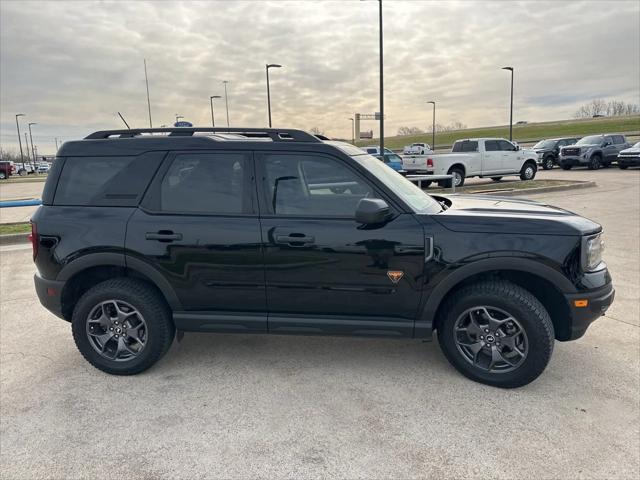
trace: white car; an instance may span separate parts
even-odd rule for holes
[[[424,155],[428,154],[433,153],[430,145],[426,143],[413,143],[413,144],[403,147],[403,154],[408,155]]]
[[[466,178],[473,177],[489,177],[495,181],[499,181],[503,176],[512,175],[517,175],[523,180],[531,180],[535,178],[537,170],[537,152],[527,149],[521,149],[518,145],[501,138],[473,138],[455,141],[451,154],[438,154],[432,155],[433,161],[433,170],[435,175],[451,174],[456,187],[462,186]],[[443,181],[441,185],[446,186],[452,181]]]

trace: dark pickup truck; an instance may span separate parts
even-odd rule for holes
[[[32,218],[33,257],[36,265],[35,289],[43,306],[70,323],[76,345],[88,362],[105,372],[124,375],[139,373],[156,363],[184,332],[209,332],[314,335],[349,335],[430,340],[435,331],[444,354],[458,371],[475,381],[506,388],[522,386],[540,376],[549,361],[555,342],[577,339],[610,306],[615,294],[603,256],[602,226],[576,214],[541,203],[484,196],[430,196],[377,159],[348,143],[327,141],[296,129],[177,128],[101,131],[63,145],[46,180],[41,206]]]

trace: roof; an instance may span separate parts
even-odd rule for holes
[[[252,149],[274,149],[274,144],[278,144],[278,148],[286,149],[285,145],[304,145],[310,147],[326,145],[323,137],[319,137],[303,131],[294,129],[254,128],[233,128],[193,127],[181,128],[152,128],[97,131],[78,141],[65,142],[58,153],[58,156],[129,155],[137,155],[146,151],[166,150],[217,149],[221,148],[230,149],[246,148],[248,143],[252,144]]]

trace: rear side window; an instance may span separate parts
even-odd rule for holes
[[[621,144],[625,143],[624,137],[621,135],[615,135],[611,138],[613,138],[613,143],[616,144]]]
[[[54,204],[59,205],[88,206],[137,206],[147,186],[157,169],[164,156],[164,152],[151,152],[137,156],[72,157],[66,158],[55,193]]]
[[[244,153],[213,153],[211,154],[183,154],[177,155],[164,177],[160,186],[160,210],[164,212],[177,212],[207,214],[240,214],[246,211],[249,207],[245,208],[245,174],[248,170],[247,157]]]
[[[478,152],[478,141],[462,141],[460,142],[455,142],[452,151],[453,153],[466,152]]]

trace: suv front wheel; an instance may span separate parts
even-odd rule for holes
[[[465,376],[481,383],[504,388],[520,387],[533,381],[544,371],[552,354],[555,336],[551,319],[542,304],[528,291],[510,282],[498,280],[484,282],[464,287],[447,300],[438,327],[438,339],[444,354],[453,366]]]
[[[156,291],[143,282],[128,278],[116,278],[101,283],[88,290],[80,299],[74,309],[72,320],[72,331],[77,347],[87,361],[97,368],[107,373],[121,375],[130,375],[140,373],[154,364],[170,349],[175,333],[170,313],[163,300]]]

